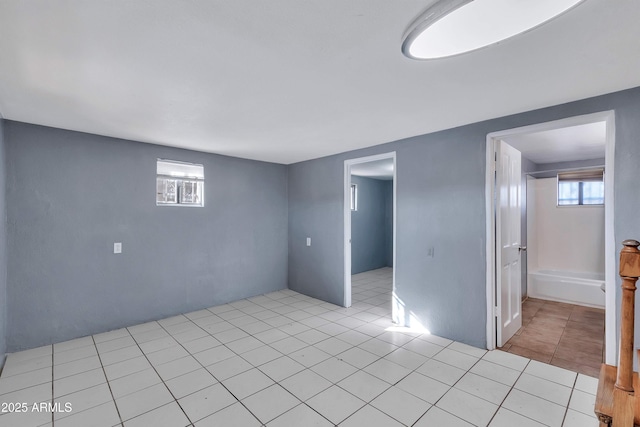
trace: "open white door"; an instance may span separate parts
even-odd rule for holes
[[[502,141],[497,141],[496,152],[496,271],[497,321],[497,346],[501,347],[517,332],[522,325],[521,308],[521,166],[521,153],[517,150]]]

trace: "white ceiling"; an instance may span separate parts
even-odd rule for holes
[[[582,125],[503,138],[507,143],[520,151],[524,157],[538,164],[605,158],[606,132],[606,121],[588,124]]]
[[[287,164],[615,91],[640,86],[640,6],[638,0],[588,0],[551,22],[508,41],[457,57],[428,61],[413,61],[401,55],[402,36],[412,22],[434,0],[308,0],[220,0],[216,1],[130,0],[97,1],[77,0],[1,0],[0,5],[0,114],[8,119],[123,138]]]
[[[363,163],[355,164],[351,166],[351,174],[353,175],[382,180],[393,180],[394,169],[393,166],[393,158],[379,160]]]

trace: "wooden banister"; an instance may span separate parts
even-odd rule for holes
[[[621,322],[620,347],[620,357],[615,387],[629,393],[633,393],[633,360],[634,338],[634,314],[636,283],[640,275],[640,250],[638,250],[639,242],[635,240],[625,240],[623,243],[624,247],[621,251],[620,256],[620,274],[622,281]]]
[[[640,390],[640,381],[637,372],[633,372],[634,328],[634,316],[636,283],[640,275],[640,242],[633,240],[625,240],[623,243],[624,247],[620,253],[620,275],[622,280],[620,345],[619,350],[619,363],[618,367],[603,364],[601,368],[595,406],[595,412],[600,422],[600,427],[640,427],[640,392],[637,396],[633,389]]]

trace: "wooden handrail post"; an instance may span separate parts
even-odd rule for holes
[[[621,322],[620,347],[620,356],[615,387],[626,392],[633,393],[633,360],[634,338],[634,312],[636,283],[640,275],[640,242],[633,240],[625,240],[623,243],[624,247],[621,251],[620,256],[620,274],[622,281]]]

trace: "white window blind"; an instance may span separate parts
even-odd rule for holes
[[[604,169],[593,169],[591,170],[586,170],[558,173],[558,206],[604,205]]]

